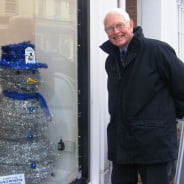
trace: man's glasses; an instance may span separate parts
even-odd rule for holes
[[[122,31],[120,30],[123,29],[125,26],[125,24],[123,23],[118,23],[118,24],[111,26],[105,28],[106,33],[113,33],[115,30],[116,28],[118,31]]]

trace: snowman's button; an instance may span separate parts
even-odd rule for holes
[[[31,112],[35,112],[35,108],[33,107],[28,107],[28,111]]]

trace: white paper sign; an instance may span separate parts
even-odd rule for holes
[[[36,62],[35,59],[35,53],[33,49],[31,47],[27,47],[25,50],[25,58],[26,64],[29,63],[35,63]]]
[[[11,175],[5,176],[0,177],[0,184],[25,184],[25,178],[24,174],[19,174],[15,175]]]

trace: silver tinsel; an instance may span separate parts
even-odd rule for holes
[[[55,152],[48,139],[44,135],[44,131],[48,126],[51,120],[49,115],[45,113],[45,112],[38,99],[21,100],[8,97],[2,94],[0,97],[0,176],[4,176],[14,174],[25,174],[26,184],[39,184],[43,183],[52,172],[53,167],[54,169]],[[33,94],[37,92],[40,81],[40,75],[38,70],[21,70],[5,69],[0,71],[0,82],[2,89],[11,92],[15,92],[23,94]],[[27,80],[29,78],[36,79],[38,83],[28,83]]]

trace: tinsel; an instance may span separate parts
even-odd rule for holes
[[[11,62],[3,60],[0,62],[0,67],[3,68],[10,68],[20,70],[30,69],[31,67],[31,69],[44,68],[48,68],[47,64],[41,63],[36,63],[32,64],[34,63],[29,63],[25,64],[25,63],[19,60],[15,62]]]
[[[35,47],[31,42],[27,41],[28,42],[24,42],[13,44],[8,45],[4,46],[1,47],[2,53],[0,64],[0,67],[3,68],[10,68],[19,70],[30,69],[44,68],[48,68],[47,64],[38,62],[34,63],[25,63],[25,49],[28,47],[30,47],[34,49]]]
[[[6,96],[10,98],[12,98],[18,100],[25,100],[38,99],[39,103],[40,101],[40,106],[44,109],[45,113],[51,117],[47,104],[44,98],[40,93],[30,94],[23,94],[15,92],[9,92],[5,90],[4,89],[3,94]]]
[[[28,47],[30,47],[34,49],[35,47],[31,42],[27,41],[28,42],[24,42],[15,44],[6,45],[1,47],[2,53],[2,58],[1,56],[2,61],[8,61],[12,62],[23,61],[25,60],[25,49]]]
[[[25,176],[26,184],[45,184],[48,177],[54,174],[53,172],[56,155],[55,149],[45,135],[45,130],[51,121],[49,110],[46,102],[42,95],[38,91],[41,79],[39,71],[36,68],[46,66],[48,65],[36,63],[28,64],[19,60],[26,56],[21,56],[24,54],[22,50],[28,46],[35,47],[30,43],[24,42],[24,43],[9,45],[3,47],[3,60],[0,61],[0,83],[3,92],[0,96],[0,176],[3,176],[15,174],[24,174]],[[27,80],[31,79],[36,83],[31,83]]]
[[[43,135],[43,133],[48,126],[50,122],[50,117],[45,114],[39,103],[36,99],[25,101],[21,100],[21,101],[16,100],[4,96],[0,96],[0,116],[1,114],[0,121],[0,139],[3,138],[3,139],[14,140],[27,139],[28,136],[32,134],[33,138],[39,137]]]
[[[18,70],[8,69],[9,68],[1,70],[0,71],[0,81],[1,87],[2,89],[10,92],[14,92],[15,91],[19,93],[26,94],[34,93],[39,90],[38,89],[41,82],[40,74],[38,70],[30,70],[32,69],[26,70]],[[38,81],[34,85],[27,82],[28,77],[29,78],[33,78]]]

